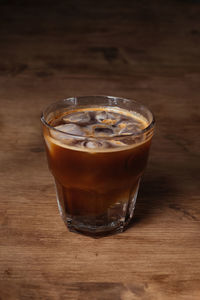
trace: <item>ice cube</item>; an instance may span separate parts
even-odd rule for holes
[[[66,115],[63,117],[63,121],[67,123],[71,123],[83,125],[84,124],[90,123],[91,118],[89,112],[77,112],[73,113]]]
[[[59,140],[68,139],[69,139],[70,135],[84,136],[84,132],[81,128],[81,127],[75,124],[64,124],[62,125],[57,126],[53,127],[58,130],[55,130],[51,129],[51,136]]]
[[[101,112],[96,114],[96,119],[98,122],[102,122],[103,120],[107,119],[107,112],[105,111],[101,111]]]
[[[126,143],[119,140],[110,140],[109,143],[111,146],[112,147],[123,147],[128,145]]]
[[[134,122],[135,123],[131,122],[128,122],[124,121],[118,124],[119,131],[119,134],[132,134],[139,133],[141,130],[138,123]]]
[[[81,145],[86,148],[91,149],[105,148],[107,147],[105,142],[103,141],[89,140],[87,140],[83,142],[82,141]]]
[[[116,113],[112,112],[102,111],[96,114],[96,120],[100,123],[108,124],[109,125],[113,125],[120,121],[121,119],[120,115]]]
[[[102,127],[102,126],[100,127],[96,127],[94,130],[95,135],[102,136],[110,136],[114,134],[112,133],[114,133],[112,128],[105,126],[107,127]]]
[[[114,133],[114,128],[113,128],[110,126],[105,125],[101,124],[92,124],[94,125],[89,125],[85,127],[84,128],[85,136],[92,137],[98,136],[99,137],[103,137],[112,136]]]

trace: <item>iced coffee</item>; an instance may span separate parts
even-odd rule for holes
[[[114,231],[122,231],[132,218],[140,180],[146,165],[153,132],[153,118],[151,114],[142,112],[138,109],[127,105],[122,105],[120,98],[116,104],[105,103],[105,98],[97,97],[91,101],[86,101],[86,97],[82,97],[77,104],[77,100],[69,104],[62,105],[58,108],[51,109],[43,115],[43,128],[49,168],[55,180],[58,204],[60,212],[65,222],[70,230],[84,233],[96,235]]]

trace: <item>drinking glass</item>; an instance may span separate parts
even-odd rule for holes
[[[133,217],[134,210],[140,182],[142,175],[146,166],[154,127],[154,118],[151,112],[143,105],[133,100],[109,96],[85,96],[81,97],[73,97],[51,104],[44,110],[41,118],[49,168],[55,180],[56,193],[59,211],[65,223],[70,231],[76,232],[96,237],[112,233],[124,231]],[[87,109],[91,111],[99,108],[112,109],[125,110],[134,114],[146,122],[146,126],[138,132],[134,131],[126,135],[118,135],[114,137],[119,145],[126,145],[115,148],[98,149],[78,148],[69,146],[69,141],[80,140],[84,138],[80,135],[71,133],[61,132],[53,126],[52,120],[57,120],[61,115],[74,110]],[[94,136],[89,139],[95,144],[110,142],[112,137],[108,136],[104,137]]]

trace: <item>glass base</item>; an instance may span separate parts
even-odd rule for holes
[[[90,236],[96,238],[122,232],[125,231],[129,224],[131,219],[124,221],[114,221],[110,223],[105,225],[89,226],[81,222],[77,222],[76,220],[69,218],[68,218],[64,221],[69,231],[81,234]]]
[[[139,181],[136,186],[132,191],[127,199],[123,199],[109,206],[104,212],[94,214],[69,214],[64,204],[64,199],[62,191],[56,182],[57,201],[60,214],[69,231],[90,236],[96,238],[125,231],[133,217],[139,185]]]

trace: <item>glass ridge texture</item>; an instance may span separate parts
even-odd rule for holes
[[[144,106],[133,100],[109,96],[84,96],[68,98],[50,105],[44,110],[41,118],[49,169],[53,176],[55,181],[57,200],[60,213],[69,230],[95,237],[124,231],[133,217],[140,180],[146,166],[154,128],[154,118],[151,112]]]

